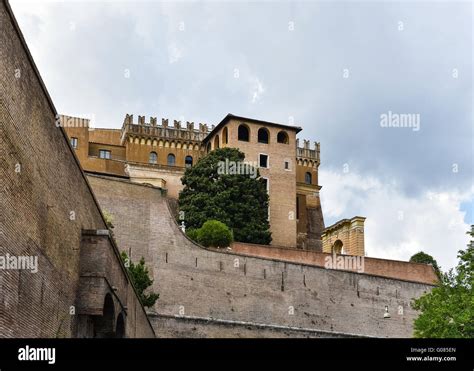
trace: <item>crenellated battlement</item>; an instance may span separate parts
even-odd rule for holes
[[[135,123],[133,114],[126,114],[122,128],[122,141],[128,135],[134,136],[153,137],[187,140],[198,142],[202,141],[210,131],[208,125],[200,122],[198,128],[195,128],[195,123],[188,121],[185,124],[178,120],[173,120],[173,125],[170,127],[170,119],[161,118],[161,125],[158,125],[157,117],[151,117],[147,123],[145,116],[139,115],[138,119]]]
[[[298,138],[296,141],[296,156],[298,161],[301,161],[308,160],[312,162],[317,162],[318,166],[320,163],[320,143],[318,142],[314,142],[314,148],[311,148],[310,141],[308,140],[303,140],[303,145],[304,146],[300,147],[300,141]]]
[[[208,133],[210,131],[208,125],[205,123],[199,123],[199,129],[195,129],[195,125],[194,122],[187,121],[185,126],[181,121],[177,120],[173,120],[173,124],[172,128],[169,124],[169,119],[161,118],[161,125],[158,125],[157,121],[157,117],[150,116],[149,121],[146,121],[146,117],[138,114],[138,118],[137,122],[134,122],[134,114],[126,114],[123,125],[139,125],[153,127],[171,128],[181,130],[196,131]],[[214,128],[214,125],[211,126]]]

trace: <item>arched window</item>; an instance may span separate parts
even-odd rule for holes
[[[170,166],[175,166],[175,155],[173,154],[168,154],[167,161],[167,165]]]
[[[308,184],[312,184],[312,174],[310,172],[306,172],[305,175],[305,183]]]
[[[265,128],[260,128],[258,131],[258,142],[260,143],[264,143],[268,144],[269,142],[269,133],[267,129]]]
[[[193,163],[193,159],[192,156],[186,156],[185,159],[185,167],[192,167]]]
[[[226,126],[223,130],[223,139],[222,137],[223,144],[228,144],[228,129]]]
[[[214,149],[218,149],[219,147],[219,137],[217,134],[214,139]]]
[[[280,131],[277,135],[277,142],[279,143],[288,144],[289,142],[288,134],[284,131]]]
[[[333,249],[332,247],[334,253],[337,254],[342,254],[343,252],[343,243],[342,241],[338,239],[338,241],[337,239],[333,245]]]
[[[152,164],[156,164],[157,162],[157,153],[155,152],[150,152],[149,159],[149,163]]]
[[[248,143],[250,136],[250,131],[248,127],[246,125],[242,124],[238,127],[238,140],[241,141],[247,141]]]

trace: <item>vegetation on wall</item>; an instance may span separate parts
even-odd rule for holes
[[[264,181],[259,176],[258,169],[248,166],[246,173],[221,172],[223,163],[232,164],[243,164],[246,156],[236,148],[223,148],[212,151],[194,166],[186,170],[182,180],[184,187],[179,196],[179,208],[187,229],[196,230],[201,228],[206,221],[215,220],[222,222],[232,230],[235,241],[262,244],[269,244],[271,240],[271,234],[269,230],[268,213],[268,195]]]
[[[152,307],[155,303],[158,298],[159,298],[159,294],[153,292],[145,293],[148,287],[149,287],[153,284],[153,280],[151,279],[143,257],[141,259],[139,263],[135,264],[131,261],[126,253],[122,251],[121,255],[123,262],[129,273],[133,283],[138,292],[140,298],[143,306],[148,307]]]
[[[458,251],[458,257],[459,261],[456,268],[451,270],[447,273],[441,274],[440,284],[428,293],[413,301],[413,308],[422,311],[414,323],[414,337],[431,338],[474,338],[474,224],[468,233],[473,239],[468,245],[467,249]]]

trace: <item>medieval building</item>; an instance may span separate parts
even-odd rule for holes
[[[411,337],[417,312],[410,302],[431,289],[438,279],[431,265],[364,257],[364,217],[345,219],[325,228],[320,204],[318,175],[320,149],[318,144],[311,148],[306,140],[301,148],[296,137],[301,128],[230,115],[209,130],[206,126],[164,121],[159,126],[153,117],[147,124],[142,116],[135,122],[128,114],[121,129],[91,129],[88,120],[59,115],[30,53],[8,2],[1,0],[0,5],[0,135],[1,143],[0,174],[2,179],[0,253],[2,260],[23,258],[36,260],[36,267],[0,266],[0,338],[105,337]],[[256,162],[266,180],[270,199],[270,220],[273,242],[272,246],[234,243],[231,250],[205,248],[187,238],[173,216],[171,205],[182,187],[180,179],[187,165],[192,166],[209,151],[226,146],[239,148],[249,161]],[[133,262],[144,258],[153,280],[152,290],[161,295],[153,307],[145,308],[120,255],[125,250]],[[105,210],[114,216],[113,238],[104,215]]]
[[[318,251],[331,252],[334,246],[341,252],[353,255],[364,255],[364,217],[357,217],[340,221],[325,229],[320,199],[320,186],[318,180],[318,170],[320,163],[320,144],[315,142],[313,147],[306,139],[301,147],[297,135],[302,129],[298,127],[237,116],[229,114],[211,128],[201,122],[197,128],[193,122],[182,123],[174,120],[172,127],[167,119],[162,119],[159,126],[155,116],[146,121],[144,116],[139,116],[135,123],[133,116],[127,114],[121,129],[89,128],[89,120],[61,115],[61,124],[65,129],[84,169],[92,173],[122,177],[134,182],[150,184],[165,190],[170,198],[177,198],[182,187],[181,180],[185,169],[214,149],[228,147],[237,148],[245,154],[245,160],[256,165],[266,182],[269,195],[269,218],[272,235],[272,245]]]

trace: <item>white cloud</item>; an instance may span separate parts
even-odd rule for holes
[[[473,198],[474,189],[463,194],[456,191],[444,192],[426,191],[421,197],[415,198],[406,196],[396,182],[384,183],[375,177],[365,177],[353,172],[346,173],[327,170],[321,170],[320,175],[320,182],[323,186],[321,194],[321,199],[326,226],[339,219],[360,215],[367,217],[365,225],[365,243],[368,256],[407,261],[412,255],[421,250],[433,256],[445,270],[455,266],[457,261],[457,251],[465,248],[468,241],[466,233],[470,228],[464,221],[464,212],[460,211],[460,203]]]

